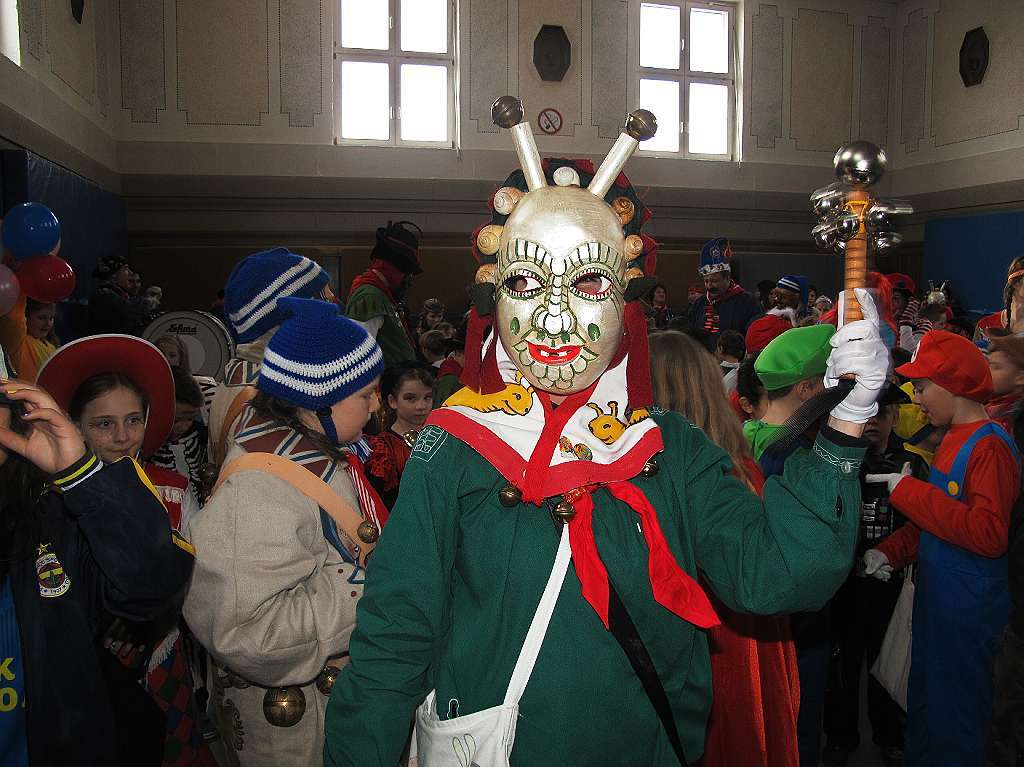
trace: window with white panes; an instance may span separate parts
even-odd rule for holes
[[[454,139],[454,0],[337,0],[339,9],[335,49],[336,79],[336,142],[341,143],[452,146]]]
[[[727,3],[671,1],[639,3],[639,71],[638,106],[652,111],[657,116],[659,128],[656,136],[640,145],[640,151],[671,154],[700,158],[729,159],[733,158],[735,106],[735,6]]]

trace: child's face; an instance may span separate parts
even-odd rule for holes
[[[1024,370],[1017,366],[1010,357],[1001,351],[993,350],[988,354],[988,360],[993,382],[993,391],[995,395],[1003,395],[1012,393],[1024,386]]]
[[[433,405],[433,390],[417,379],[405,381],[400,385],[396,394],[388,395],[388,406],[396,412],[398,420],[411,424],[417,428],[422,427],[430,413]]]
[[[171,440],[176,441],[180,439],[191,430],[194,424],[196,417],[199,412],[199,408],[186,403],[177,402],[175,410],[175,418],[170,435]]]
[[[53,330],[55,314],[55,304],[44,304],[27,315],[26,322],[28,335],[36,339],[46,339]]]
[[[105,463],[111,463],[125,456],[135,457],[141,451],[145,434],[146,416],[141,399],[135,392],[123,387],[117,387],[90,401],[84,408],[77,426],[89,448]]]
[[[379,377],[359,391],[349,396],[337,403],[332,407],[331,417],[340,443],[345,444],[357,441],[360,437],[373,412],[379,407]]]
[[[952,422],[955,404],[955,396],[949,391],[927,379],[915,379],[913,383],[914,391],[914,402],[918,404],[931,423],[937,427],[948,427]]]

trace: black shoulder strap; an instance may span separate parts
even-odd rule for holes
[[[609,582],[609,629],[623,649],[634,671],[640,680],[664,728],[681,767],[688,767],[683,751],[679,735],[666,693],[651,658],[637,630],[613,585]]]

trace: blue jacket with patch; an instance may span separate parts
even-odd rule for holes
[[[151,619],[187,587],[193,564],[192,546],[172,532],[165,509],[138,464],[127,458],[105,467],[91,454],[50,480],[56,491],[46,492],[18,526],[11,544],[10,578],[20,635],[25,678],[26,729],[31,767],[100,767],[159,764],[163,754],[164,718],[143,688],[125,674],[119,662],[96,643],[101,621],[113,615],[136,621]]]

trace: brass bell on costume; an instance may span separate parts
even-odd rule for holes
[[[304,715],[306,708],[305,696],[300,687],[268,688],[263,701],[264,716],[271,725],[279,727],[291,727],[298,723]]]
[[[645,464],[641,472],[641,476],[649,478],[657,475],[660,469],[659,462],[654,458],[650,458]]]
[[[573,504],[566,500],[562,500],[553,508],[552,515],[556,520],[563,523],[567,523],[575,516],[576,512]]]
[[[357,535],[362,542],[369,544],[375,543],[379,538],[379,531],[375,525],[368,521],[362,521],[357,528]]]
[[[408,431],[404,434],[402,438],[404,442],[409,448],[413,447],[419,435],[419,430],[413,429]]]
[[[521,503],[522,497],[521,491],[512,484],[508,484],[499,491],[499,500],[502,506],[509,508],[515,507]]]
[[[334,684],[340,672],[340,668],[326,664],[316,679],[316,686],[319,691],[326,696],[330,696]]]

